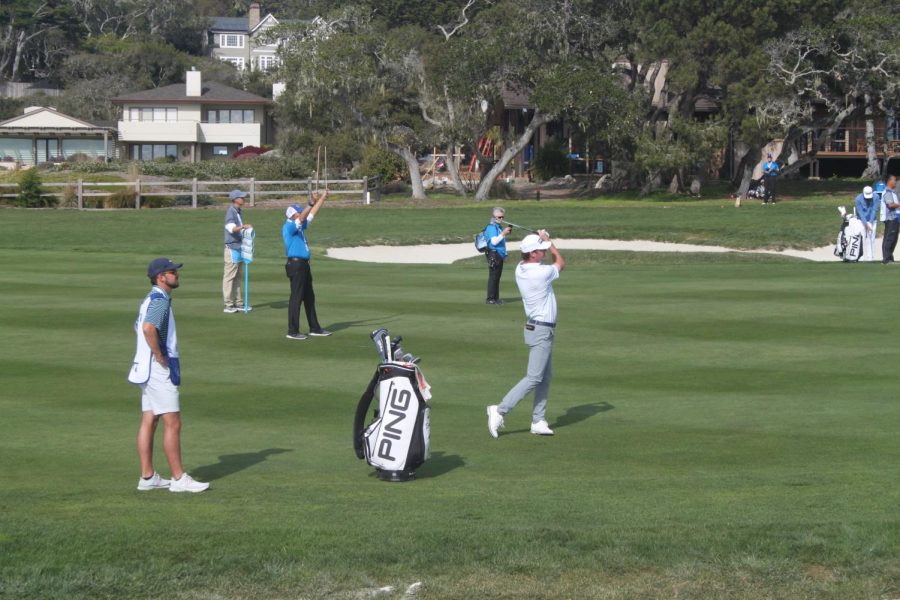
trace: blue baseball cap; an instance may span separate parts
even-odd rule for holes
[[[286,210],[286,218],[290,219],[296,214],[302,212],[301,207],[297,204],[291,204]]]
[[[174,263],[168,258],[161,257],[152,261],[148,266],[147,274],[150,279],[153,280],[160,274],[169,271],[176,271],[182,267],[184,263]]]
[[[245,198],[248,194],[239,189],[235,189],[230,192],[229,197],[232,202],[240,198]]]

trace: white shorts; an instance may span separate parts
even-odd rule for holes
[[[179,389],[171,381],[168,367],[164,367],[154,359],[151,365],[149,381],[140,385],[142,393],[141,400],[143,412],[152,411],[154,415],[158,415],[180,411],[179,398]]]

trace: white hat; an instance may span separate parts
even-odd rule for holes
[[[551,245],[551,241],[543,241],[537,234],[529,234],[521,241],[520,248],[521,252],[528,253],[538,250],[547,250]]]
[[[291,204],[286,210],[286,218],[291,219],[295,215],[301,212],[300,207],[296,204]]]
[[[873,188],[870,186],[865,186],[863,189],[863,197],[866,199],[870,199],[873,197],[874,191],[873,193]]]

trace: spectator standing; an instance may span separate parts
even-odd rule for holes
[[[887,178],[885,185],[885,189],[882,194],[881,201],[884,207],[885,221],[884,235],[882,245],[882,263],[886,264],[894,262],[894,252],[898,238],[898,231],[900,231],[900,221],[898,221],[898,209],[900,209],[900,200],[897,195],[895,190],[896,184],[896,176],[892,175]]]
[[[776,197],[777,179],[779,175],[780,168],[777,162],[773,160],[772,153],[767,154],[767,160],[763,165],[763,170],[765,190],[764,204],[770,203],[776,204]]]
[[[486,303],[498,305],[503,303],[499,295],[499,286],[505,260],[507,256],[506,238],[511,231],[510,227],[503,225],[505,210],[501,207],[494,207],[491,220],[485,229],[485,236],[487,243],[486,258],[489,270],[488,278]]]
[[[865,228],[865,234],[863,242],[863,261],[873,261],[875,253],[875,241],[877,225],[877,218],[878,206],[874,199],[874,192],[872,186],[865,186],[862,192],[856,197],[855,202],[856,215],[862,222]]]
[[[243,289],[243,279],[244,263],[241,257],[242,231],[251,227],[251,225],[242,223],[242,207],[247,193],[236,189],[229,193],[231,204],[226,212],[224,223],[224,241],[225,247],[224,252],[223,289],[224,313],[235,313],[244,311]],[[250,306],[246,310],[252,310]]]

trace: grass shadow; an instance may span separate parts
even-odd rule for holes
[[[565,413],[557,418],[551,426],[551,428],[561,428],[566,427],[587,419],[599,413],[608,411],[616,408],[607,402],[595,402],[571,407],[567,409]]]
[[[223,478],[263,462],[270,456],[293,451],[292,449],[272,448],[254,452],[223,455],[219,456],[219,462],[202,466],[192,470],[192,476],[201,481],[212,481]]]
[[[416,474],[417,478],[422,479],[438,477],[443,475],[455,469],[465,466],[465,460],[459,455],[440,452],[432,452],[429,459],[425,462]]]

